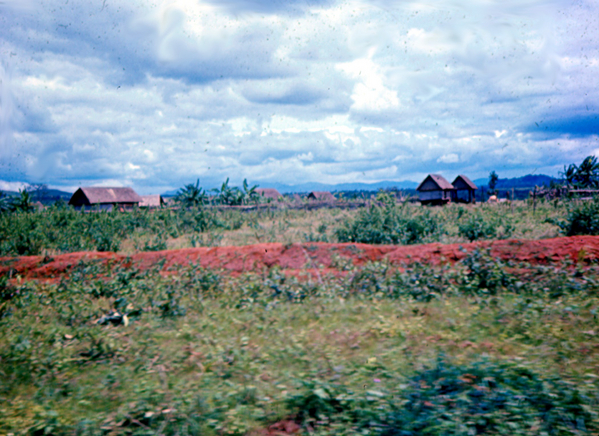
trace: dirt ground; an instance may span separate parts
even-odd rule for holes
[[[136,266],[143,269],[152,267],[160,262],[164,262],[163,269],[195,263],[202,267],[227,271],[233,274],[254,271],[258,272],[277,266],[284,272],[294,274],[299,271],[324,270],[337,270],[345,263],[351,262],[355,265],[361,265],[367,262],[385,260],[396,266],[418,262],[436,264],[446,262],[453,263],[465,257],[467,253],[475,249],[490,249],[492,256],[505,260],[541,264],[567,259],[574,261],[592,262],[599,259],[599,236],[577,236],[538,240],[511,240],[478,242],[462,244],[432,244],[408,246],[392,246],[343,243],[298,243],[294,244],[266,243],[243,246],[205,247],[138,253],[128,257],[114,253],[98,252],[77,252],[50,257],[38,256],[26,256],[15,258],[0,257],[0,275],[9,274],[12,279],[18,275],[23,279],[57,279],[79,262],[96,260],[116,264]]]

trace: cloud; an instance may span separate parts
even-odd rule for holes
[[[411,179],[417,181],[428,172],[463,172],[476,179],[494,169],[503,177],[546,171],[554,174],[564,165],[598,149],[596,94],[599,58],[596,4],[584,2],[576,5],[542,1],[474,2],[442,0],[433,4],[416,1],[336,1],[302,0],[265,2],[250,0],[201,1],[181,0],[150,2],[139,0],[87,3],[52,0],[40,5],[13,1],[0,3],[0,50],[4,55],[0,72],[0,179],[9,182],[45,182],[55,186],[107,183],[131,184],[144,192],[175,188],[200,177],[205,184],[217,184],[229,176],[234,184],[247,179],[295,184],[307,181],[343,182]]]
[[[293,80],[278,81],[274,80],[269,80],[267,84],[259,83],[244,87],[242,93],[245,98],[251,102],[261,104],[294,105],[312,105],[324,98],[325,92],[314,85],[305,83],[297,83]]]
[[[599,136],[599,111],[585,112],[580,111],[580,113],[572,115],[569,113],[547,119],[542,119],[526,126],[525,131],[532,133],[536,133],[542,136],[558,137],[565,136],[577,138],[586,138],[590,136]]]
[[[18,191],[23,189],[29,186],[25,183],[21,182],[8,182],[1,180],[0,181],[0,191]]]
[[[437,162],[448,163],[454,163],[459,162],[459,156],[454,153],[450,153],[448,154],[443,155],[437,159]]]

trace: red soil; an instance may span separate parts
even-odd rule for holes
[[[490,248],[492,256],[507,260],[537,264],[567,259],[590,262],[599,260],[599,236],[577,236],[540,240],[511,240],[457,244],[430,244],[414,246],[381,246],[362,244],[307,243],[287,245],[275,243],[210,248],[206,247],[139,253],[129,257],[113,253],[93,252],[70,253],[49,258],[41,256],[26,256],[15,258],[0,257],[0,275],[10,273],[13,277],[17,274],[26,279],[52,279],[68,272],[71,267],[82,261],[97,260],[125,265],[132,264],[143,269],[152,267],[163,260],[165,269],[194,263],[206,268],[227,270],[234,274],[251,271],[260,271],[276,266],[291,274],[323,267],[328,270],[335,269],[334,257],[350,259],[356,266],[371,261],[386,260],[395,265],[418,263],[438,264],[444,262],[455,262],[465,257],[466,253],[477,248]]]

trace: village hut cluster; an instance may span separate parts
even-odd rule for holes
[[[426,205],[443,205],[451,202],[462,203],[475,203],[475,193],[477,186],[467,177],[459,174],[451,184],[442,176],[438,174],[430,174],[418,185],[417,190],[421,204]]]
[[[131,187],[80,187],[71,197],[69,204],[85,210],[97,210],[110,211],[114,210],[127,211],[136,207],[143,208],[159,208],[165,206],[165,201],[161,195],[154,195],[140,196]],[[475,203],[475,193],[477,186],[467,177],[459,174],[451,184],[443,176],[436,174],[429,174],[417,187],[420,202],[424,205],[443,205],[451,202],[460,203]],[[336,202],[336,197],[329,191],[311,191],[306,197],[309,202],[328,204]],[[259,188],[255,190],[265,203],[280,201],[283,197],[278,190],[271,188]]]
[[[162,207],[166,204],[164,198],[160,195],[148,195],[144,196],[138,195],[131,187],[80,187],[72,196],[68,204],[72,205],[77,208],[83,208],[83,210],[91,210],[110,211],[114,210],[127,211],[131,210],[135,207],[152,209]],[[255,191],[266,203],[275,202],[284,198],[277,189],[272,188],[259,188]],[[312,191],[306,197],[308,200],[316,202],[333,202],[336,200],[333,194],[329,192]]]

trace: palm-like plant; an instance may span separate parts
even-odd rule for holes
[[[243,192],[237,187],[229,187],[229,177],[222,184],[220,189],[218,188],[212,189],[216,194],[215,198],[217,203],[223,205],[239,205],[243,204],[244,196]]]
[[[13,199],[5,195],[4,193],[0,192],[0,213],[9,212],[13,210],[14,209],[13,204]]]
[[[186,185],[178,191],[175,200],[185,207],[195,207],[203,205],[206,199],[206,194],[204,190],[199,186],[200,180],[198,179],[195,185],[193,183]]]
[[[574,164],[570,164],[569,166],[564,166],[564,169],[560,174],[566,185],[570,186],[574,186],[576,183],[578,167]]]
[[[576,174],[576,178],[581,187],[590,188],[594,188],[599,187],[599,162],[596,156],[589,156],[585,158],[578,168]]]
[[[17,211],[28,212],[32,212],[35,208],[32,203],[32,198],[27,190],[24,189],[19,191],[20,196],[12,202],[12,206],[13,210]]]
[[[244,179],[243,184],[244,201],[246,204],[249,203],[257,203],[259,199],[259,195],[256,191],[259,185],[255,185],[250,188],[247,182],[247,179]]]

